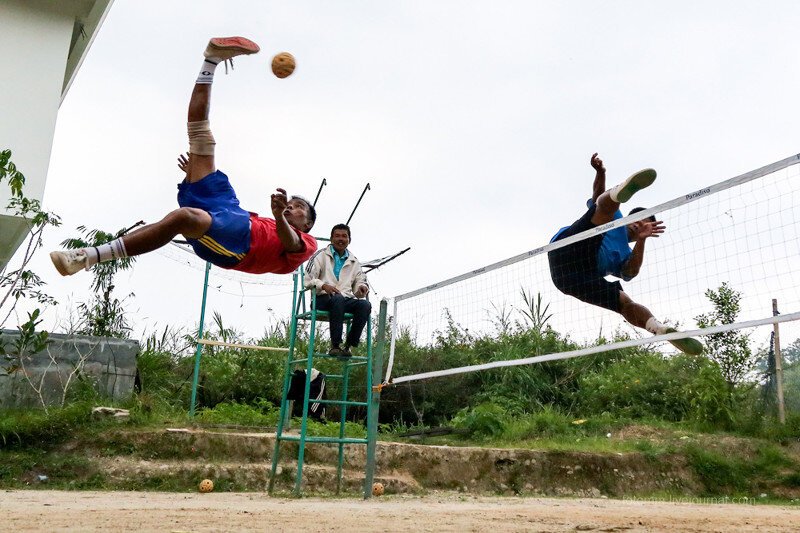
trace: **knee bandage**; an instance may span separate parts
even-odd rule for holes
[[[210,129],[210,122],[206,120],[204,121],[188,122],[188,130],[190,154],[213,156],[216,142]]]

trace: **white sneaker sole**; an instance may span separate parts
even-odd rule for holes
[[[655,180],[657,175],[655,170],[648,168],[635,173],[626,179],[616,196],[617,196],[616,202],[620,203],[625,203],[637,192],[650,186]]]

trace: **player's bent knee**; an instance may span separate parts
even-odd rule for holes
[[[211,226],[212,220],[209,213],[201,209],[189,207],[183,207],[174,211],[170,214],[176,225],[176,231],[183,234],[186,238],[198,238],[205,234]]]
[[[210,129],[210,123],[207,119],[203,121],[189,122],[187,126],[191,154],[210,156],[214,156],[215,144],[215,140]]]

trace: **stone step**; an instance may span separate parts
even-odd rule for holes
[[[169,477],[177,486],[194,486],[204,479],[212,479],[216,491],[246,491],[263,492],[267,489],[271,464],[264,462],[243,463],[227,462],[211,462],[195,460],[145,460],[126,457],[96,457],[89,460],[89,469],[96,469],[104,473],[109,489],[123,489],[135,487],[157,487]],[[304,464],[303,473],[303,491],[307,493],[329,494],[336,491],[336,466]],[[387,493],[420,493],[423,488],[411,478],[397,475],[376,476],[375,481],[383,484]],[[291,492],[294,487],[297,466],[296,462],[288,462],[278,466],[275,490],[279,493]],[[362,493],[365,472],[343,469],[342,476],[342,491],[346,493]]]

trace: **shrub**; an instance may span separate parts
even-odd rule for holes
[[[469,430],[471,435],[485,437],[498,437],[504,432],[506,425],[506,416],[505,411],[501,406],[491,403],[485,403],[470,409],[465,409],[452,420],[453,425]]]
[[[633,418],[644,418],[653,417],[671,421],[691,420],[698,417],[716,424],[731,414],[724,410],[722,403],[727,396],[724,380],[715,365],[703,357],[680,354],[670,357],[665,357],[659,353],[640,351],[621,360],[615,361],[603,368],[580,377],[580,390],[575,395],[576,403],[585,414],[600,414],[605,412],[618,416]],[[719,391],[726,393],[720,397]]]

